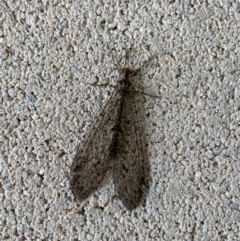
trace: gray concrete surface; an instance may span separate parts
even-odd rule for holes
[[[62,1],[58,0],[26,1],[0,0],[0,186],[0,240],[104,240],[115,241],[119,240],[206,241],[240,240],[240,164],[239,160],[240,138],[240,84],[239,75],[240,1],[165,1]],[[146,129],[151,181],[145,204],[141,205],[132,211],[126,210],[115,196],[111,174],[106,179],[104,184],[85,201],[76,202],[70,190],[69,183],[70,168],[78,145],[84,147],[86,135],[91,129],[102,106],[112,88],[95,87],[90,83],[115,84],[120,77],[109,50],[114,50],[114,55],[124,66],[127,50],[131,68],[136,68],[153,54],[157,55],[157,59],[144,68],[139,78],[146,92],[159,95],[160,99],[147,97],[144,106],[146,113]]]

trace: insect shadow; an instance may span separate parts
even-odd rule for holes
[[[116,65],[120,74],[122,77],[112,94],[107,100],[103,106],[98,117],[95,122],[93,127],[86,138],[86,142],[83,148],[78,148],[75,155],[71,169],[70,180],[70,187],[73,194],[77,200],[84,200],[100,187],[107,173],[111,170],[116,194],[123,204],[128,210],[132,210],[144,202],[149,188],[150,174],[150,169],[147,151],[147,145],[145,131],[145,117],[143,92],[136,91],[133,85],[134,81],[141,68],[135,69],[126,68],[120,69]],[[144,65],[150,60],[149,58]]]

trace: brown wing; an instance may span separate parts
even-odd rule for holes
[[[117,150],[113,165],[113,176],[115,189],[120,199],[127,209],[131,210],[137,207],[144,199],[148,190],[149,176],[149,166],[148,159],[145,136],[145,127],[144,129],[145,121],[144,114],[143,99],[135,92],[132,91],[125,93],[123,101],[122,112],[120,118],[117,136]]]
[[[110,146],[114,132],[114,126],[117,118],[119,103],[121,96],[115,91],[113,95],[106,101],[96,121],[95,120],[95,125],[89,133],[87,139],[87,143],[83,147],[78,149],[75,156],[71,170],[70,179],[70,185],[72,192],[76,199],[81,200],[85,199],[93,192],[98,188],[102,181],[105,175],[109,168],[109,158]]]

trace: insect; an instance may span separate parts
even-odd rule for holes
[[[111,170],[116,194],[127,209],[132,210],[141,204],[145,199],[149,184],[149,167],[146,143],[144,123],[143,95],[134,89],[132,82],[142,68],[134,69],[127,68],[119,69],[116,65],[122,77],[119,82],[117,87],[113,93],[104,104],[93,129],[87,138],[87,142],[84,149],[79,149],[76,153],[72,167],[70,184],[72,192],[77,200],[84,200],[100,186],[107,173]]]

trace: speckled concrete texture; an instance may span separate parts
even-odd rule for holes
[[[239,60],[240,52],[240,2],[236,0],[146,1],[108,1],[52,0],[26,1],[0,0],[0,205],[0,240],[11,240],[108,241],[148,241],[152,240],[167,241],[240,241],[240,236],[240,98]],[[145,203],[129,212],[116,197],[111,175],[107,177],[102,186],[84,201],[77,202],[70,190],[70,171],[77,147],[85,145],[87,135],[95,123],[102,106],[113,89],[109,87],[119,81],[119,73],[114,63],[112,55],[124,65],[127,51],[131,68],[137,68],[152,55],[156,55],[157,59],[144,68],[139,78],[145,92],[160,96],[159,100],[146,96],[144,106],[146,117],[146,134],[151,180]],[[106,85],[106,87],[92,85]]]

